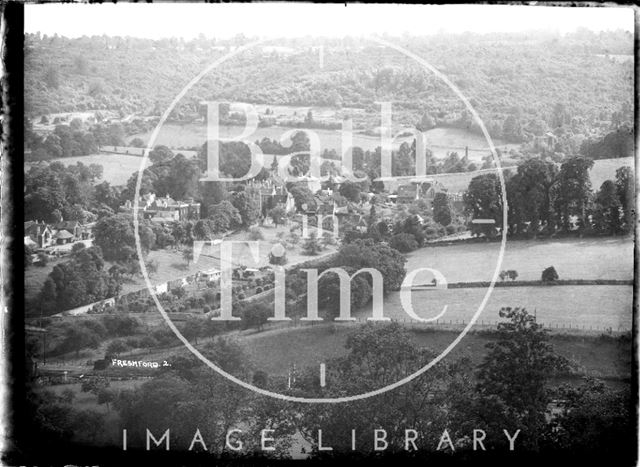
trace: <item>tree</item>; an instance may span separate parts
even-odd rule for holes
[[[400,233],[400,234],[393,235],[389,241],[389,246],[403,253],[407,253],[415,250],[418,248],[418,244],[413,235],[406,233]]]
[[[263,326],[267,323],[268,317],[274,313],[269,306],[263,303],[257,303],[246,307],[242,313],[244,324],[246,328],[251,327],[255,327],[259,330],[262,330]]]
[[[435,194],[433,202],[433,219],[438,223],[445,227],[451,224],[452,218],[451,206],[447,194],[442,192],[439,192]]]
[[[559,276],[557,272],[553,266],[551,266],[543,270],[542,274],[541,279],[544,282],[552,282],[559,279]]]
[[[188,247],[183,250],[182,255],[183,258],[188,266],[193,259],[194,257],[193,253],[193,249],[189,247]]]
[[[99,390],[97,396],[97,400],[98,404],[107,404],[107,410],[110,411],[110,405],[116,398],[116,394],[112,389],[108,388],[103,388]]]
[[[71,326],[66,329],[62,343],[60,345],[60,349],[64,349],[64,351],[75,351],[76,357],[79,357],[79,351],[88,347],[93,349],[97,348],[100,342],[99,336],[87,328],[78,326]]]
[[[136,254],[136,239],[133,226],[133,219],[131,215],[122,213],[100,219],[96,224],[93,230],[95,239],[94,241],[101,249],[106,260],[125,261],[129,261],[135,258]],[[153,246],[155,242],[155,236],[148,222],[140,220],[139,225],[139,238],[141,247],[143,254],[149,251]]]
[[[107,273],[104,269],[104,261],[99,247],[92,247],[82,249],[74,253],[68,261],[55,265],[41,291],[39,299],[40,306],[50,314],[60,311],[74,308],[117,295],[121,287],[121,282],[118,278]]]
[[[211,222],[211,228],[215,233],[224,232],[239,227],[242,223],[242,219],[238,210],[228,201],[225,200],[217,204],[213,205],[208,208],[208,217]]]
[[[203,320],[195,318],[189,318],[185,323],[183,328],[182,333],[186,339],[191,340],[193,339],[195,344],[198,345],[198,337],[202,336],[202,331],[205,325]]]
[[[114,355],[118,355],[129,350],[129,347],[123,339],[117,339],[110,342],[105,351],[108,356]]]
[[[279,206],[277,206],[268,211],[269,218],[270,217],[276,227],[277,228],[279,224],[280,225],[284,224],[286,213],[283,207]]]
[[[141,138],[137,137],[135,138],[133,138],[129,143],[130,146],[138,148],[144,148],[146,145],[144,141]]]
[[[621,205],[616,185],[613,181],[607,180],[602,184],[600,189],[596,196],[596,212],[594,217],[596,221],[596,226],[599,230],[607,232],[612,235],[619,234],[622,230],[623,220],[621,217]]]
[[[341,184],[339,190],[340,194],[349,200],[353,202],[358,202],[360,199],[360,187],[355,183],[350,181],[346,181]]]
[[[97,205],[105,205],[114,211],[117,210],[120,204],[120,197],[118,193],[118,190],[113,187],[106,181],[105,181],[95,186],[93,196],[94,203]]]
[[[174,156],[173,151],[166,146],[162,145],[156,145],[154,149],[150,151],[148,156],[150,161],[154,164],[158,163],[162,163],[171,160]]]
[[[515,115],[509,115],[505,120],[503,126],[503,138],[510,142],[517,143],[522,142],[524,137],[520,121],[518,119]]]
[[[471,181],[467,190],[463,195],[463,199],[466,211],[476,219],[494,219],[497,225],[501,225],[502,221],[502,193],[499,179],[496,174],[490,173],[476,176]]]
[[[361,433],[372,433],[376,429],[384,428],[386,432],[387,452],[399,453],[404,450],[407,424],[421,434],[420,441],[425,446],[437,446],[444,429],[448,427],[448,417],[449,403],[447,399],[452,383],[465,372],[459,363],[443,362],[431,369],[435,372],[428,378],[415,379],[399,387],[390,394],[345,404],[306,404],[300,407],[299,430],[305,439],[317,448],[319,428],[323,433],[323,444],[332,446],[335,453],[346,454],[351,451],[351,430]],[[320,387],[318,373],[310,368],[303,369],[297,376],[293,389],[296,394],[319,397],[341,397],[345,395],[358,394],[398,381],[429,362],[435,356],[429,349],[416,345],[408,331],[397,323],[360,326],[348,336],[346,344],[347,354],[342,358],[329,360],[326,367],[333,369],[327,375],[327,385]],[[375,454],[373,442],[358,442],[358,457]]]
[[[617,193],[623,213],[625,230],[630,231],[633,229],[634,223],[634,198],[635,188],[633,172],[631,168],[627,166],[623,166],[616,170],[616,185]]]
[[[519,232],[524,224],[528,221],[530,229],[536,237],[541,226],[549,226],[553,220],[553,187],[557,180],[558,170],[554,162],[532,158],[519,164],[516,174],[507,181],[507,196],[509,203],[509,224],[513,233]]]
[[[620,445],[634,446],[635,441],[633,437],[636,428],[632,427],[634,418],[631,414],[633,404],[628,389],[618,390],[608,387],[603,381],[592,378],[586,378],[580,386],[564,385],[559,388],[556,398],[559,402],[560,413],[552,423],[554,444],[562,449],[570,449],[574,451],[597,453],[611,453],[613,443],[624,443]],[[618,456],[624,457],[626,453],[618,451]]]
[[[524,442],[532,443],[531,448],[536,448],[538,440],[546,425],[545,416],[551,397],[548,385],[551,377],[556,372],[566,367],[566,361],[557,355],[549,341],[548,334],[524,308],[501,308],[500,317],[506,320],[499,323],[497,340],[486,345],[489,350],[479,367],[477,387],[480,399],[486,402],[479,412],[487,414],[486,420],[494,421],[501,428],[508,427],[521,428],[527,435]]]
[[[589,170],[593,167],[594,161],[580,156],[576,156],[568,159],[562,164],[558,177],[558,183],[554,185],[555,191],[555,195],[556,211],[559,217],[559,223],[564,226],[565,230],[569,231],[570,216],[575,215],[579,217],[582,227],[586,225],[586,210],[591,191],[591,182],[589,176]]]
[[[46,68],[44,75],[43,80],[48,89],[58,89],[60,85],[60,78],[58,68],[50,66]]]
[[[319,281],[318,286],[318,303],[319,307],[328,311],[331,317],[339,316],[340,308],[341,284],[338,274],[330,273],[322,276]],[[363,307],[371,300],[372,294],[372,288],[364,274],[357,274],[350,283],[350,309],[355,310]],[[349,267],[344,267],[345,271],[350,275],[355,273],[356,269]]]
[[[287,184],[287,189],[294,199],[295,205],[297,210],[299,211],[303,210],[303,205],[306,205],[307,209],[308,209],[316,205],[315,204],[313,194],[306,184],[302,183],[298,183],[294,184]]]
[[[352,242],[341,246],[338,253],[339,265],[348,266],[357,270],[363,268],[372,268],[378,270],[381,274],[383,278],[384,293],[386,294],[395,290],[399,290],[406,273],[405,267],[406,259],[401,253],[387,245],[380,243],[376,243],[369,239],[357,239]]]
[[[316,255],[322,250],[322,246],[318,240],[316,232],[313,230],[305,240],[302,246],[302,249],[305,255]]]
[[[237,192],[232,196],[231,201],[232,204],[237,210],[240,215],[242,222],[242,227],[247,228],[256,222],[260,214],[257,201],[254,197],[249,195],[245,192]]]

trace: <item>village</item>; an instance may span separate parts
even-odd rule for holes
[[[73,465],[95,465],[70,454],[79,446],[153,463],[162,455],[181,464],[184,453],[199,461],[307,459],[328,461],[345,453],[352,458],[435,461],[510,455],[510,462],[549,454],[606,451],[611,439],[629,441],[633,408],[629,394],[633,375],[635,186],[633,31],[577,29],[573,32],[461,33],[458,20],[447,33],[431,27],[396,36],[357,36],[363,17],[353,17],[345,37],[276,37],[262,44],[240,32],[227,38],[196,32],[183,38],[167,27],[159,39],[141,37],[153,18],[152,9],[126,37],[119,37],[106,13],[91,34],[67,37],[62,21],[54,33],[34,30],[24,33],[24,196],[22,214],[24,261],[24,306],[9,313],[24,316],[24,371],[27,432],[64,452]],[[408,6],[394,6],[384,22],[410,29],[412,16],[393,16]],[[255,14],[276,36],[287,30],[276,17]],[[540,24],[554,17],[551,8]]]

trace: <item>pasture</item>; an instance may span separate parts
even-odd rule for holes
[[[448,152],[455,151],[462,157],[467,146],[469,150],[469,159],[479,161],[490,152],[489,145],[482,136],[459,129],[451,128],[435,128],[424,133],[427,139],[426,147],[430,148],[438,159],[446,157]],[[161,144],[171,147],[200,147],[207,138],[206,126],[203,122],[188,124],[165,124],[160,131],[155,142],[156,145]],[[332,149],[339,153],[342,147],[340,131],[334,130],[312,129],[320,138],[321,150]],[[263,127],[256,130],[247,140],[254,141],[266,138],[279,140],[284,133],[293,129],[282,127]],[[372,136],[354,132],[353,137],[353,145],[363,149],[372,151],[381,144],[379,136]],[[242,134],[244,128],[240,126],[220,126],[220,136],[227,138],[236,137]],[[519,145],[508,144],[496,139],[493,144],[505,153]],[[152,132],[147,132],[130,136],[129,141],[135,138],[140,138],[146,143]],[[395,139],[395,145],[399,146],[402,142],[410,142],[414,137],[405,136]]]
[[[499,310],[504,307],[520,307],[536,314],[538,322],[550,328],[596,329],[604,332],[608,327],[615,331],[627,331],[631,329],[633,314],[633,286],[527,286],[523,287],[494,288],[476,324],[492,324],[500,321]],[[426,319],[438,316],[446,305],[447,311],[438,322],[457,324],[468,323],[479,308],[488,291],[484,288],[462,288],[443,290],[417,290],[412,292],[412,303],[415,313],[420,317]],[[384,316],[401,322],[410,320],[401,303],[399,292],[392,292],[384,301]],[[370,305],[353,314],[363,319],[371,315]]]
[[[519,280],[539,280],[543,269],[549,266],[554,266],[558,273],[560,279],[609,279],[628,280],[633,278],[633,251],[634,247],[632,238],[607,237],[597,238],[545,240],[507,241],[503,260],[498,272],[502,270],[517,270]],[[443,273],[448,282],[490,281],[496,268],[500,250],[500,243],[476,243],[456,244],[449,246],[431,246],[420,249],[408,254],[407,272],[422,267],[434,268]],[[415,284],[427,282],[416,279]]]
[[[628,166],[634,169],[635,163],[632,157],[625,157],[627,158],[607,159],[602,159],[594,161],[594,165],[590,172],[590,176],[593,190],[595,191],[599,190],[603,182],[607,180],[611,180],[615,181],[616,170],[621,167]]]
[[[352,324],[311,326],[299,328],[290,328],[285,333],[276,331],[260,333],[245,337],[242,341],[251,357],[254,367],[273,375],[286,375],[292,363],[299,369],[307,366],[318,367],[329,359],[345,355],[347,351],[344,347],[348,337],[355,329]],[[631,343],[608,338],[576,336],[552,335],[550,340],[557,352],[574,362],[580,374],[612,378],[629,378],[631,369]],[[445,359],[451,362],[464,356],[470,358],[474,365],[480,363],[487,351],[486,344],[494,340],[490,333],[476,332],[472,331],[465,336]],[[431,330],[411,331],[411,335],[416,344],[438,353],[442,352],[458,335],[457,331]]]
[[[78,162],[88,165],[93,164],[98,164],[102,166],[104,170],[102,179],[96,181],[97,184],[107,180],[112,186],[124,186],[132,174],[136,173],[140,170],[143,159],[141,157],[121,154],[96,154],[93,155],[63,158],[53,160],[52,162],[60,162],[65,165],[74,165]]]

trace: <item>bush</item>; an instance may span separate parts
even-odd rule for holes
[[[118,339],[113,341],[107,346],[106,351],[106,355],[118,355],[123,352],[129,350],[129,347],[125,341],[121,339]]]
[[[551,266],[547,268],[542,272],[541,280],[544,282],[551,282],[559,279],[559,276],[557,272],[553,266]]]
[[[253,241],[263,240],[264,236],[260,228],[256,226],[249,228],[249,239]]]
[[[107,330],[108,334],[112,336],[126,336],[136,334],[139,330],[140,326],[140,322],[135,318],[127,316],[115,315],[107,315],[102,318],[102,322]]]
[[[158,343],[154,337],[148,335],[143,337],[138,340],[138,346],[141,348],[151,348],[156,347]]]
[[[455,226],[451,224],[448,224],[445,229],[447,234],[450,235],[455,234],[457,230]]]
[[[405,233],[400,233],[392,236],[389,242],[390,247],[403,253],[411,252],[418,248],[418,243],[413,235]]]
[[[156,340],[159,345],[167,345],[176,344],[177,338],[174,334],[170,329],[156,329],[152,334],[153,338]]]
[[[48,263],[49,259],[48,255],[46,253],[40,252],[37,256],[37,265],[41,267],[45,267]]]

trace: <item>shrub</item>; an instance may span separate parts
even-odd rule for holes
[[[553,266],[551,266],[547,268],[542,272],[541,280],[544,282],[551,282],[559,279],[559,276],[557,272]]]
[[[159,345],[166,345],[175,344],[177,339],[173,332],[169,329],[156,329],[152,334],[153,338],[156,340]]]
[[[106,355],[118,355],[123,352],[128,351],[129,347],[125,341],[121,339],[118,339],[113,341],[107,346],[106,351]]]
[[[45,267],[48,263],[49,259],[48,255],[46,253],[40,252],[42,253],[38,253],[37,257],[38,263],[37,261],[37,265],[41,267]]]
[[[448,224],[445,229],[447,234],[450,235],[455,234],[457,230],[455,226],[451,224]]]
[[[141,348],[150,348],[155,347],[158,343],[154,337],[148,335],[143,337],[138,340],[138,346]]]
[[[132,317],[119,315],[107,315],[102,318],[102,322],[106,328],[109,335],[116,336],[126,336],[135,334],[139,331],[140,323],[137,319]]]

